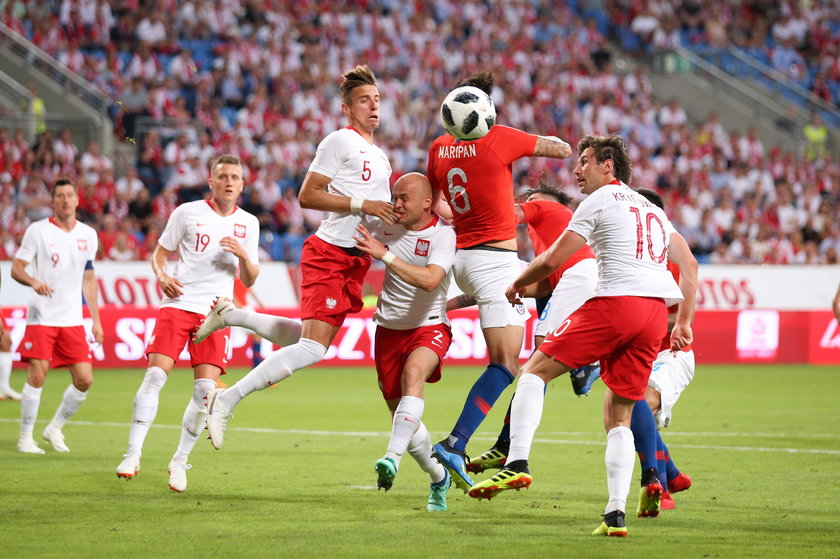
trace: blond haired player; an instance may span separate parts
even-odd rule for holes
[[[188,457],[203,427],[206,413],[204,399],[226,368],[229,339],[226,331],[215,332],[205,343],[198,345],[191,342],[192,335],[205,316],[210,301],[217,297],[231,297],[237,272],[245,286],[253,285],[259,272],[258,259],[259,224],[256,217],[238,207],[236,203],[244,187],[243,170],[238,157],[223,154],[212,162],[208,182],[211,198],[182,204],[172,213],[153,253],[151,260],[152,268],[165,297],[159,310],[154,331],[147,347],[148,367],[135,397],[127,451],[116,469],[116,476],[130,479],[139,473],[143,444],[157,411],[160,392],[186,343],[194,373],[194,389],[183,416],[180,443],[168,466],[170,488],[179,493],[187,488],[186,470]],[[171,275],[166,266],[169,255],[176,251],[179,257],[175,270]]]

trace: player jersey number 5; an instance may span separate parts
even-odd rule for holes
[[[461,215],[470,210],[470,201],[466,190],[464,186],[468,181],[466,173],[461,168],[455,167],[447,173],[447,185],[450,196],[450,206]],[[460,179],[458,185],[454,181],[455,178]],[[456,197],[460,195],[461,201]]]

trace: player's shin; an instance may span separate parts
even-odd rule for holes
[[[609,513],[616,510],[626,511],[626,503],[631,484],[634,461],[634,446],[633,435],[630,429],[624,426],[618,426],[611,429],[607,434],[607,442],[605,454],[605,462],[607,474],[607,483],[609,494],[609,500],[604,512]]]
[[[194,380],[194,392],[185,409],[182,419],[182,425],[181,436],[177,450],[173,457],[175,461],[185,462],[195,445],[204,426],[207,413],[204,399],[209,391],[215,388],[215,381],[205,378],[200,378]]]
[[[385,457],[393,459],[398,469],[402,456],[408,447],[410,440],[420,425],[424,409],[424,399],[412,396],[402,396],[393,416],[391,436]]]
[[[410,438],[407,449],[409,453],[415,460],[423,471],[429,475],[431,483],[438,483],[445,478],[445,469],[436,459],[431,456],[432,452],[432,445],[429,432],[424,424],[420,422],[412,437]]]
[[[302,337],[298,342],[276,351],[234,385],[223,392],[219,397],[222,404],[232,409],[245,397],[252,392],[265,389],[289,377],[294,371],[304,368],[320,361],[326,354],[326,348],[318,342]]]
[[[457,451],[464,451],[469,440],[503,391],[514,380],[514,375],[502,365],[490,364],[473,386],[468,396],[463,409],[450,436],[450,443]]]
[[[515,394],[511,406],[510,430],[511,434],[510,450],[505,465],[510,466],[515,462],[528,460],[529,455],[535,432],[539,425],[544,405],[545,383],[540,377],[529,373],[523,373],[518,381]]]
[[[284,347],[296,343],[300,339],[302,327],[299,321],[283,317],[248,311],[241,309],[233,309],[224,315],[225,324],[229,326],[238,326],[248,329],[279,346]]]
[[[135,397],[132,418],[129,435],[129,442],[127,454],[140,454],[149,429],[155,418],[159,402],[159,395],[167,379],[166,373],[160,367],[149,367]]]

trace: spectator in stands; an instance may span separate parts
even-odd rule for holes
[[[113,172],[113,165],[111,161],[108,157],[101,153],[100,145],[98,141],[94,140],[88,144],[87,150],[81,155],[81,165],[85,178],[88,183],[95,184],[99,182],[101,173]]]
[[[812,161],[816,160],[822,157],[826,154],[826,147],[828,136],[828,129],[823,122],[819,113],[815,111],[811,116],[811,121],[803,127],[803,134],[806,140],[806,151],[808,158]]]
[[[135,125],[137,118],[148,114],[147,108],[149,101],[149,93],[145,86],[144,81],[142,76],[137,75],[131,79],[129,88],[123,91],[120,97],[122,112],[124,136],[133,138],[136,136]]]
[[[35,175],[29,175],[25,181],[23,189],[19,192],[16,203],[24,209],[27,219],[32,222],[52,216],[51,203],[52,199],[46,185]]]

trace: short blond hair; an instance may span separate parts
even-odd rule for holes
[[[358,87],[366,85],[377,86],[376,78],[372,70],[366,65],[357,65],[356,67],[344,73],[342,76],[344,80],[340,87],[340,93],[342,101],[349,106],[350,103],[352,90]]]
[[[214,169],[219,165],[228,164],[236,165],[242,168],[241,162],[237,156],[230,154],[222,154],[212,161],[210,166],[210,170],[211,174]]]

